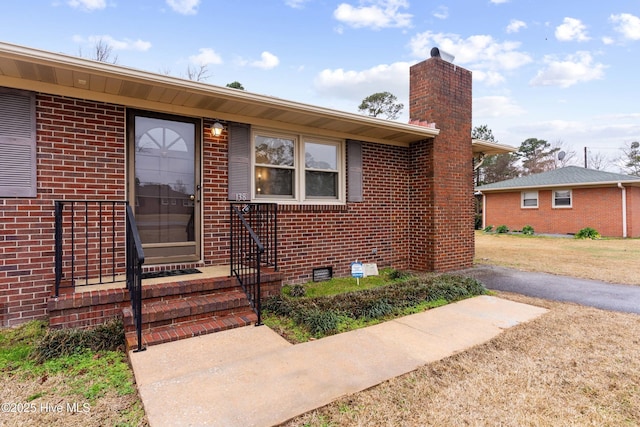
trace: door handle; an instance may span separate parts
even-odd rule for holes
[[[189,197],[190,200],[193,201],[195,200],[195,195],[193,194],[192,193]]]

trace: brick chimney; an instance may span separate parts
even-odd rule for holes
[[[410,120],[432,122],[441,132],[433,139],[412,144],[411,149],[413,163],[411,190],[416,205],[412,207],[411,226],[417,240],[413,249],[413,266],[416,270],[447,271],[471,267],[473,262],[474,246],[473,176],[471,136],[472,126],[472,76],[471,72],[441,58],[437,55],[416,65],[410,67]]]

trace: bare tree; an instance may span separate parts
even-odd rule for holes
[[[631,175],[640,176],[640,143],[636,141],[635,142],[627,143],[621,148],[622,154],[618,159],[622,168],[623,172]]]
[[[552,144],[552,149],[556,150],[556,154],[553,159],[554,161],[553,168],[555,169],[564,167],[576,163],[576,151],[569,149],[566,145],[563,140],[559,139]]]
[[[188,65],[186,73],[187,73],[187,79],[199,82],[207,80],[210,76],[209,70],[207,64],[201,64],[197,66]]]
[[[113,54],[113,47],[107,42],[104,39],[100,38],[95,43],[89,56],[89,58],[97,61],[114,64],[118,64],[118,56]],[[79,56],[84,57],[81,49],[79,49]]]
[[[601,170],[605,170],[612,164],[609,158],[601,152],[590,153],[588,160],[588,166],[590,169]]]

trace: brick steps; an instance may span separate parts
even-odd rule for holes
[[[170,283],[142,283],[143,329],[143,345],[147,346],[248,325],[257,322],[257,317],[251,308],[245,295],[234,279],[227,277],[206,277],[194,278],[185,276],[182,280],[178,276]],[[113,318],[122,317],[125,328],[127,350],[137,348],[137,339],[132,314],[129,292],[123,288],[100,290],[91,290],[77,286],[72,293],[61,295],[48,301],[50,327],[59,328],[75,327],[82,328],[89,328]],[[266,270],[262,275],[262,294],[263,298],[278,294],[282,285],[282,273]]]
[[[257,316],[250,307],[236,312],[222,316],[212,316],[188,321],[184,321],[178,324],[173,324],[144,329],[142,332],[142,342],[145,347],[197,336],[221,331],[238,327],[246,326],[257,323]],[[125,333],[127,350],[137,349],[137,339],[135,330]]]
[[[142,309],[142,320],[143,345],[153,345],[177,340],[247,325],[257,321],[257,317],[251,308],[245,294],[239,288],[235,287],[209,294],[202,294],[200,289],[194,289],[192,293],[184,293],[179,297],[158,299],[157,297],[143,300]],[[127,344],[127,348],[137,348],[137,340],[132,309],[128,306],[122,310]]]

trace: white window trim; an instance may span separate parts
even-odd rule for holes
[[[311,135],[293,133],[261,128],[253,128],[251,132],[250,184],[252,201],[259,202],[276,202],[280,204],[333,205],[346,205],[346,141],[341,139],[333,139],[325,137],[318,137]],[[277,138],[290,139],[294,141],[294,197],[278,196],[256,196],[255,175],[255,139],[257,135]],[[332,145],[337,147],[338,198],[319,197],[315,198],[307,198],[305,192],[305,171],[304,146],[305,142]]]
[[[552,206],[555,210],[555,208],[559,209],[572,208],[573,202],[573,197],[572,190],[570,189],[556,189],[551,191],[552,202]],[[560,192],[558,191],[568,191],[569,193],[569,197],[570,201],[569,205],[556,205],[556,192]]]
[[[537,209],[539,206],[539,195],[538,191],[522,191],[521,194],[521,208],[524,209]],[[527,194],[528,193],[535,193],[536,195],[536,205],[534,206],[527,206],[524,204],[525,198],[525,194]]]

